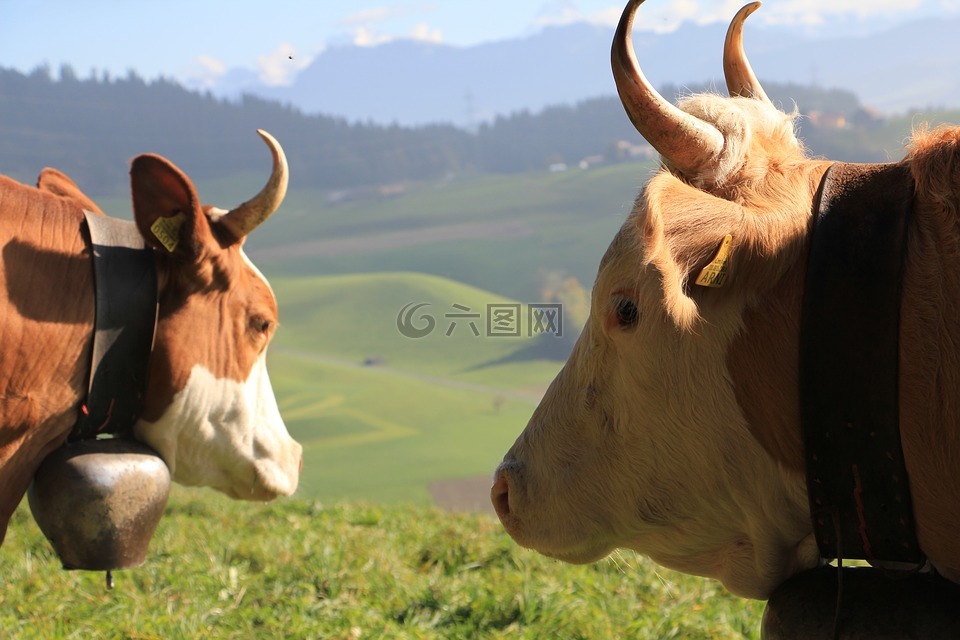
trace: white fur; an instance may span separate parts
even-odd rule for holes
[[[175,481],[185,485],[210,486],[235,498],[261,500],[292,494],[297,486],[303,448],[289,436],[277,406],[268,375],[265,352],[259,357],[245,382],[216,378],[203,366],[195,364],[184,389],[177,393],[173,401],[161,418],[155,422],[139,421],[135,428],[137,438],[154,448],[165,460]]]

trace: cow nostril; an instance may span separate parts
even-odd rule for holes
[[[509,485],[506,474],[498,472],[490,492],[491,501],[498,516],[502,519],[510,515],[509,496]]]

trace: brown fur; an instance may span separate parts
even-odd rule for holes
[[[93,315],[92,278],[88,252],[81,235],[82,207],[73,199],[30,188],[0,176],[0,246],[4,247],[0,276],[0,344],[0,417],[0,535],[2,543],[8,521],[44,456],[63,441],[75,421],[86,380],[86,369],[77,363],[89,361]],[[56,296],[37,296],[37,292],[58,292]]]
[[[75,202],[85,210],[103,215],[103,211],[91,199],[87,197],[71,179],[60,171],[50,168],[44,168],[38,177],[37,188]]]
[[[908,158],[914,176],[917,191],[913,223],[911,227],[901,315],[901,432],[921,546],[938,569],[955,581],[960,581],[960,549],[956,544],[956,528],[960,520],[960,344],[960,192],[960,127],[944,127],[929,131],[916,131]]]

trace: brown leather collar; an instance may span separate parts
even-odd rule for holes
[[[829,168],[822,181],[816,211],[802,312],[800,370],[801,413],[804,432],[808,492],[815,533],[822,557],[922,563],[923,557],[917,541],[911,499],[900,441],[898,394],[899,318],[903,265],[914,189],[909,167],[904,164],[868,165],[837,163]]]

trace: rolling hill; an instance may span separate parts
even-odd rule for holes
[[[299,495],[326,499],[359,498],[390,502],[402,501],[429,502],[431,484],[452,478],[488,477],[529,417],[545,387],[561,365],[556,361],[532,360],[495,364],[537,340],[530,337],[488,337],[485,323],[487,303],[512,303],[501,296],[434,276],[406,273],[373,274],[273,279],[281,310],[281,328],[271,348],[271,374],[281,410],[291,432],[305,447],[304,468]],[[434,313],[436,329],[420,340],[403,336],[397,328],[397,315],[410,302],[430,304],[421,313]],[[454,303],[480,312],[480,319],[448,319],[444,316]],[[468,496],[477,507],[485,507],[486,495]],[[480,335],[475,335],[469,323],[474,322]]]

